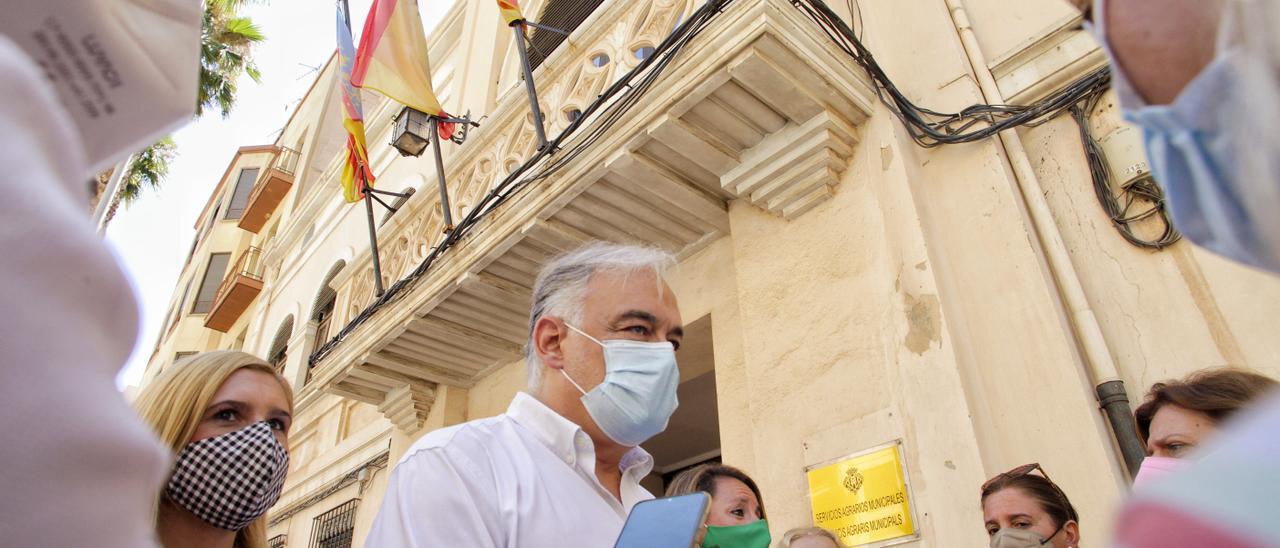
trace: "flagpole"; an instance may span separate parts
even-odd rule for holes
[[[366,205],[367,218],[370,238],[372,265],[373,267],[374,283],[376,296],[380,297],[384,294],[375,220],[371,198],[369,194],[369,188],[363,174],[364,170],[360,169],[360,177],[362,184],[363,199]]]
[[[438,182],[440,197],[440,201],[444,223],[444,230],[446,233],[452,230],[454,225],[451,216],[451,209],[443,163],[439,128],[440,120],[437,116],[432,116],[430,125],[431,137],[434,153],[435,164],[438,176]]]
[[[525,22],[521,21],[512,25],[525,78],[526,89],[534,117],[535,129],[538,141],[538,149],[540,150],[546,147],[548,143],[545,132],[543,115],[540,108],[531,65],[529,61],[527,47],[525,40]]]
[[[363,165],[357,160],[358,167],[356,174],[360,181],[361,197],[365,203],[368,223],[375,292],[377,297],[381,297],[385,292],[383,285],[375,220],[368,181],[365,175],[367,171],[367,166]],[[349,31],[351,27],[349,5],[348,0],[341,0],[344,18]]]

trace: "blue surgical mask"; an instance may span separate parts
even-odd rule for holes
[[[588,393],[561,368],[560,372],[583,394],[581,399],[586,409],[603,433],[620,445],[634,447],[665,430],[669,418],[678,405],[676,393],[679,382],[679,374],[673,345],[668,342],[653,343],[624,340],[598,340],[574,326],[565,325],[603,347],[606,372],[604,380]]]
[[[1239,262],[1280,273],[1280,142],[1265,137],[1274,130],[1266,126],[1280,121],[1280,106],[1266,101],[1250,101],[1249,86],[1280,86],[1265,62],[1239,45],[1220,41],[1216,58],[1188,84],[1171,105],[1149,105],[1133,88],[1107,42],[1105,1],[1096,0],[1094,10],[1096,23],[1088,28],[1112,60],[1113,83],[1125,118],[1143,129],[1145,147],[1154,177],[1166,190],[1169,207],[1178,230],[1198,245]],[[1249,25],[1229,9],[1224,15],[1223,36],[1234,36],[1233,26]]]

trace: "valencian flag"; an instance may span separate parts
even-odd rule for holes
[[[514,26],[526,21],[519,5],[518,0],[497,0],[498,5],[502,16],[509,26]]]
[[[356,54],[349,26],[346,21],[340,4],[337,11],[338,73],[338,81],[342,94],[343,116],[343,126],[348,132],[346,156],[341,179],[345,198],[348,203],[356,202],[363,198],[365,185],[373,186],[374,177],[369,167],[361,102],[358,90],[353,87],[351,77]]]
[[[394,100],[418,111],[441,118],[449,118],[440,105],[433,91],[426,40],[416,0],[374,0],[364,26],[351,79],[353,86],[373,89]],[[440,123],[440,138],[447,139],[452,135],[454,124]]]

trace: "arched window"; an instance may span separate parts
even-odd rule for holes
[[[547,27],[562,30],[570,34],[588,18],[594,10],[602,4],[604,0],[549,0],[536,22]],[[529,39],[532,46],[529,50],[529,60],[532,68],[536,69],[560,45],[566,40],[566,36],[557,32],[534,28]]]
[[[278,329],[268,352],[268,361],[275,367],[276,371],[282,374],[286,363],[288,350],[288,342],[292,335],[293,327],[293,316],[289,315],[284,321]]]
[[[323,280],[314,300],[310,320],[317,324],[313,351],[326,343],[331,335],[331,330],[337,294],[335,289],[331,285],[332,280],[346,267],[345,261],[339,260],[330,270]],[[311,381],[312,366],[309,361],[307,368],[307,373],[304,383]]]

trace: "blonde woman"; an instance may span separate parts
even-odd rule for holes
[[[291,387],[269,364],[251,355],[236,351],[212,351],[189,357],[169,367],[143,390],[137,401],[138,411],[175,455],[175,466],[159,497],[156,514],[157,538],[166,548],[266,548],[266,511],[276,502],[282,490],[288,466],[287,435],[292,419],[293,403]]]
[[[704,491],[712,497],[701,545],[704,548],[768,548],[771,540],[761,492],[754,481],[744,472],[734,467],[717,463],[699,465],[679,473],[667,487],[665,497],[684,495]]]
[[[778,544],[778,548],[847,548],[833,532],[820,527],[805,527],[792,529],[786,532]]]

